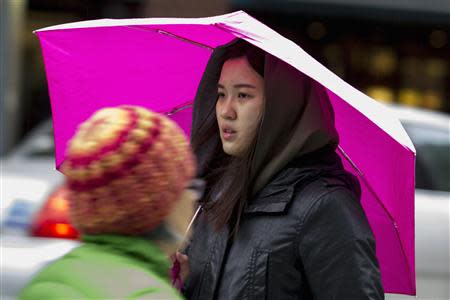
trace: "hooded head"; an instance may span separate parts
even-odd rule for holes
[[[201,82],[195,99],[192,132],[192,144],[199,163],[199,177],[205,177],[209,191],[209,198],[214,204],[211,210],[213,217],[219,220],[218,225],[238,223],[242,210],[246,202],[269,182],[271,178],[293,159],[302,157],[326,146],[336,147],[338,143],[338,136],[334,126],[334,114],[325,89],[319,84],[283,61],[241,40],[237,40],[228,45],[216,49],[210,59]],[[232,66],[238,59],[245,60],[253,69],[253,77],[261,79],[261,88],[256,95],[263,95],[260,109],[254,108],[254,118],[258,121],[256,126],[252,125],[254,134],[247,134],[247,145],[236,154],[228,150],[225,137],[238,138],[240,133],[239,114],[231,108],[221,110],[216,107],[225,106],[222,83],[233,79],[223,77],[239,77],[231,72]],[[252,98],[248,102],[262,99]],[[229,134],[224,137],[224,132]]]
[[[66,177],[69,193],[71,220],[75,227],[83,234],[113,234],[138,235],[149,232],[158,227],[168,215],[195,174],[195,161],[188,142],[182,130],[169,118],[140,107],[127,106],[100,109],[80,125],[74,136],[69,142],[65,159],[61,169]]]

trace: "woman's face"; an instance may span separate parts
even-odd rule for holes
[[[242,156],[247,150],[254,138],[260,123],[264,108],[264,82],[263,77],[256,72],[250,65],[245,57],[228,59],[223,65],[220,78],[218,84],[218,99],[216,105],[216,113],[223,149],[226,154],[233,156]]]

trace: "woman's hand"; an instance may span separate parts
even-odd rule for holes
[[[184,282],[185,282],[187,277],[189,274],[189,269],[188,256],[182,253],[177,251],[175,254],[175,259],[179,262],[180,266],[180,276],[183,281]]]
[[[171,255],[170,258],[173,264],[171,271],[172,273],[172,280],[175,280],[175,278],[181,279],[183,283],[184,282],[189,274],[189,269],[188,256],[178,251],[177,252]]]

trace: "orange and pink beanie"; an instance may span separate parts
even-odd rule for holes
[[[69,141],[65,160],[60,169],[65,174],[69,191],[70,212],[73,225],[81,232],[87,234],[100,234],[110,233],[132,235],[137,235],[148,232],[157,227],[169,213],[187,185],[195,175],[195,160],[188,141],[182,130],[171,120],[165,116],[137,106],[121,106],[99,110],[79,126],[73,138]]]

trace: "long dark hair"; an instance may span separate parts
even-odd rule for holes
[[[208,164],[204,179],[206,183],[205,189],[204,206],[208,218],[213,224],[217,231],[228,225],[231,235],[235,236],[238,230],[242,214],[251,195],[251,190],[253,183],[251,176],[251,167],[256,145],[257,132],[245,154],[240,157],[233,157],[228,155],[223,151],[221,143],[218,143],[214,149],[209,149],[214,153],[212,161]],[[262,50],[243,41],[241,41],[229,49],[225,57],[224,61],[234,58],[245,57],[254,70],[264,78],[264,72],[265,52]],[[198,134],[192,137],[191,144],[195,153],[198,153],[203,144],[215,135],[219,135],[219,130],[214,105],[209,115],[214,117],[205,118],[204,122],[199,127]]]

